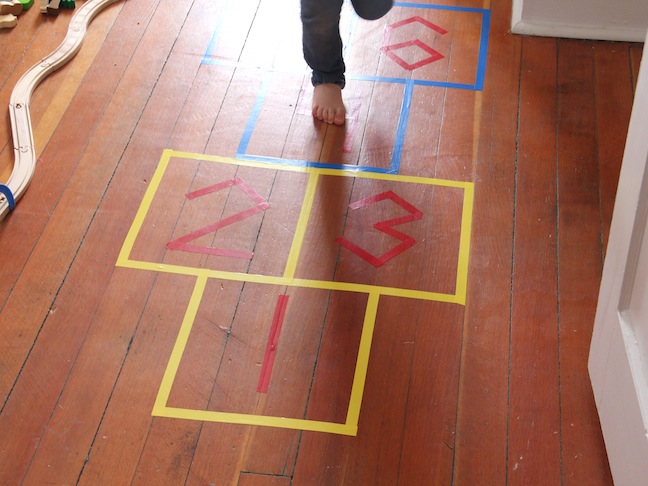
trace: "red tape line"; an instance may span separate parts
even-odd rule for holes
[[[242,179],[237,177],[186,194],[187,199],[195,199],[220,190],[234,186],[237,186],[257,205],[253,207],[206,226],[167,243],[166,248],[173,250],[179,250],[196,253],[237,258],[249,259],[253,259],[253,252],[242,250],[237,250],[204,246],[200,245],[190,244],[190,242],[208,234],[257,214],[266,210],[271,206],[267,201]]]
[[[389,190],[379,194],[359,200],[349,205],[350,209],[355,210],[381,201],[388,198],[411,214],[400,217],[375,223],[374,228],[395,238],[403,242],[377,257],[356,245],[344,237],[340,237],[336,239],[338,243],[369,263],[375,267],[379,267],[395,257],[415,244],[417,240],[395,229],[394,226],[422,219],[423,213],[410,203],[406,201],[392,191]]]
[[[260,376],[257,388],[257,392],[262,393],[267,393],[269,386],[273,367],[277,351],[281,329],[285,315],[289,295],[283,294],[278,297],[269,337],[266,348]]]

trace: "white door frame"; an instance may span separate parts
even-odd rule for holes
[[[648,219],[648,49],[645,49],[626,144],[601,285],[589,360],[589,370],[613,478],[617,486],[645,484],[648,473],[648,381],[643,363],[648,362],[648,356],[643,356],[638,340],[642,337],[634,330],[648,328],[648,319],[638,320],[626,313],[630,305],[636,276],[645,284],[648,269],[637,268],[641,252],[647,251],[648,241],[644,241]]]
[[[590,0],[572,0],[568,2],[561,0],[527,0],[527,8],[524,7],[525,0],[512,0],[511,32],[517,34],[586,39],[639,42],[643,42],[648,26],[648,9],[642,0],[598,0],[595,4]]]

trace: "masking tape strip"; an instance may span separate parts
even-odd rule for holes
[[[357,426],[338,423],[281,417],[277,417],[249,414],[243,414],[197,410],[184,409],[171,407],[165,407],[155,411],[154,415],[162,417],[209,422],[225,423],[239,425],[247,425],[273,427],[287,429],[308,431],[329,433],[341,435],[354,436],[357,434]]]
[[[305,193],[300,216],[295,229],[295,233],[284,272],[284,277],[291,279],[294,277],[299,257],[305,236],[313,204],[319,178],[319,174],[313,171],[310,175]]]
[[[192,200],[218,191],[222,189],[229,188],[237,186],[257,205],[249,209],[238,213],[214,223],[207,225],[202,228],[167,243],[166,248],[173,250],[179,250],[196,253],[246,259],[252,259],[254,252],[211,247],[200,245],[189,244],[189,242],[250,217],[266,210],[270,207],[266,200],[242,179],[237,177],[186,194],[186,198]]]
[[[464,199],[462,213],[462,219],[460,235],[459,250],[457,269],[457,277],[455,290],[455,294],[457,298],[457,304],[465,305],[467,290],[468,271],[470,247],[470,242],[472,227],[472,214],[474,203],[474,186],[469,186],[464,189]]]
[[[267,344],[262,365],[261,372],[257,388],[257,392],[264,393],[268,391],[279,340],[279,338],[285,315],[288,301],[288,295],[282,293],[278,298]]]
[[[281,165],[271,162],[267,162],[255,160],[244,160],[237,158],[226,157],[214,155],[202,154],[165,149],[163,154],[162,159],[166,159],[166,163],[159,166],[157,171],[164,172],[168,164],[168,160],[173,157],[208,162],[213,162],[225,164],[259,168],[271,170],[277,170],[310,173],[316,172],[320,175],[330,176],[351,177],[414,183],[447,187],[465,188],[475,183],[469,182],[413,176],[380,173],[360,172],[353,170],[341,170],[326,168],[305,167],[300,165],[293,165],[289,164]],[[153,185],[153,179],[150,184]]]
[[[268,203],[262,203],[214,223],[207,225],[200,229],[167,243],[166,248],[173,250],[182,250],[190,252],[201,253],[222,256],[228,256],[251,259],[254,253],[248,251],[241,251],[210,247],[189,244],[189,242],[228,226],[264,211],[270,207]]]
[[[377,291],[369,294],[368,299],[360,342],[357,361],[352,388],[346,422],[348,424],[355,424],[357,434],[357,427],[366,380],[372,341],[373,337],[378,306],[380,295]]]
[[[177,372],[194,322],[205,290],[208,279],[207,275],[204,273],[197,278],[195,286],[177,338],[160,386],[153,409],[153,415],[159,415],[161,410],[165,408],[169,398],[175,377]]]
[[[462,304],[465,297],[455,294],[417,290],[392,287],[383,287],[374,285],[344,282],[325,281],[296,278],[292,278],[213,270],[132,260],[125,260],[117,263],[118,267],[181,275],[192,275],[196,276],[205,274],[210,278],[231,281],[277,285],[325,290],[370,293],[375,290],[382,295],[422,300]]]
[[[127,235],[117,260],[117,266],[125,266],[122,264],[128,260],[133,249],[138,233],[142,226],[151,204],[161,182],[163,176],[167,168],[173,151],[164,150],[157,168],[144,195],[142,202],[136,214],[130,229]]]

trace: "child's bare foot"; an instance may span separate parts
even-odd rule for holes
[[[335,84],[323,84],[315,86],[313,95],[312,112],[314,117],[328,124],[342,125],[345,123],[346,109],[342,99],[342,91],[341,87]]]

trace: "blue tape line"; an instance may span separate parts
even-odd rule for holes
[[[258,95],[245,128],[237,151],[240,153],[246,153],[253,132],[256,125],[263,106],[270,83],[271,73],[266,73],[259,88]]]
[[[455,83],[439,81],[432,81],[406,78],[386,77],[370,75],[360,75],[348,74],[346,78],[355,80],[397,84],[409,84],[432,87],[451,88],[471,90],[475,90],[477,89],[475,85],[459,83]]]
[[[6,197],[8,205],[10,211],[14,209],[16,205],[15,199],[13,194],[10,188],[4,184],[0,184],[0,194],[2,194]]]
[[[398,174],[400,170],[403,149],[406,131],[408,123],[412,100],[414,83],[409,81],[405,86],[400,116],[395,138],[391,165],[389,173]]]
[[[282,165],[286,165],[300,167],[330,169],[351,172],[364,172],[388,174],[392,174],[393,173],[391,168],[385,168],[375,167],[344,164],[339,164],[316,162],[301,160],[276,158],[267,156],[253,155],[242,153],[238,153],[234,156],[238,159]]]
[[[484,11],[482,19],[482,25],[477,72],[475,84],[475,88],[478,90],[482,90],[484,86],[486,68],[490,26],[490,11]]]
[[[214,33],[213,33],[208,46],[205,53],[204,52],[202,63],[205,64],[213,54],[220,36],[220,34],[224,21],[225,14],[228,12],[233,2],[234,1],[230,0],[223,8],[219,15],[218,21],[217,21]]]
[[[222,21],[218,21],[216,28],[204,55],[203,54],[202,64],[206,64],[209,63],[211,57],[215,49],[218,40],[220,35],[221,25],[222,27]]]
[[[418,79],[379,76],[375,75],[363,75],[346,73],[347,80],[367,81],[396,84],[406,84],[411,82],[415,85],[434,87],[449,88],[471,90],[481,90],[476,84],[455,83],[442,81],[434,81]],[[230,61],[213,59],[205,59],[202,64],[257,70],[262,69],[267,74],[274,73],[303,74],[308,72],[297,72],[297,71],[263,68],[257,65],[248,65],[234,61]],[[486,56],[486,49],[480,50],[480,56],[479,60],[483,63],[483,67],[480,71],[478,66],[478,77],[483,78],[483,71],[485,70]]]
[[[471,12],[482,13],[488,10],[482,8],[466,7],[456,6],[436,5],[415,3],[409,2],[395,2],[394,5],[396,7],[402,7],[415,8],[426,9],[449,10],[467,12]]]

